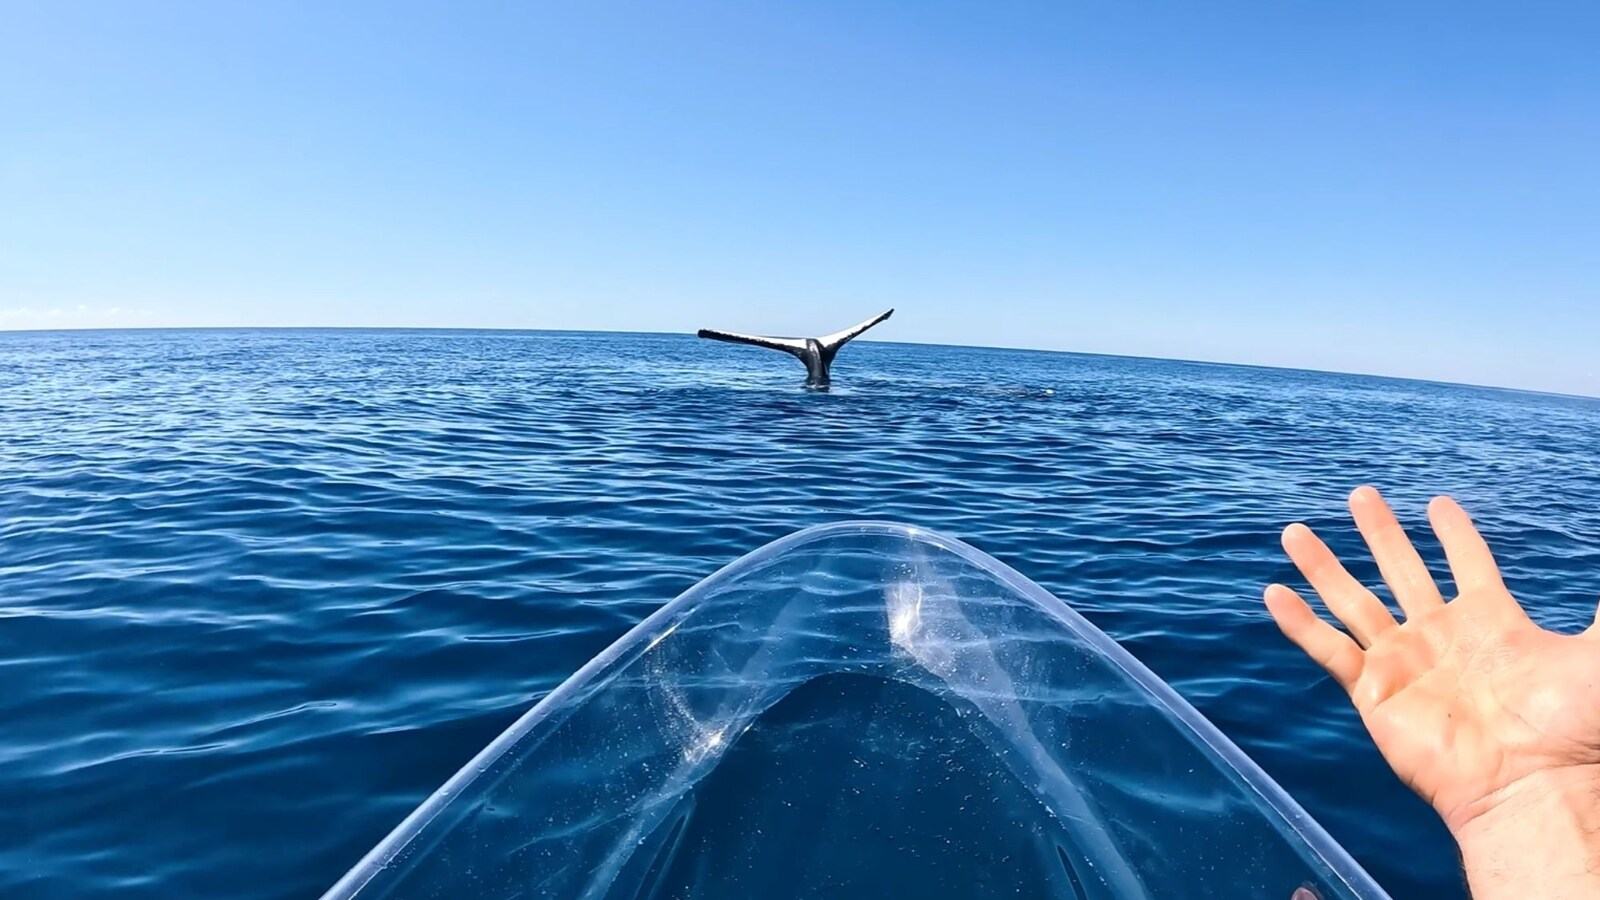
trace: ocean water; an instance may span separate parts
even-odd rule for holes
[[[1000,558],[1073,605],[1167,680],[1246,750],[1399,898],[1462,896],[1453,846],[1430,812],[1390,776],[1339,691],[1279,636],[1258,602],[1264,582],[1295,579],[1275,540],[1284,522],[1306,520],[1351,555],[1360,547],[1343,514],[1343,494],[1360,481],[1384,487],[1432,561],[1442,558],[1420,521],[1427,496],[1450,491],[1470,507],[1498,552],[1509,583],[1541,623],[1567,630],[1588,624],[1600,586],[1600,401],[1376,378],[1062,354],[858,342],[839,355],[831,392],[805,391],[801,366],[773,353],[665,335],[302,330],[0,334],[0,793],[0,897],[314,897],[519,713],[658,605],[736,556],[803,526],[854,518],[895,519],[949,532]]]

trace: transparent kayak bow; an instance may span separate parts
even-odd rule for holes
[[[959,541],[903,525],[863,522],[808,528],[739,559],[658,610],[541,701],[426,801],[329,891],[325,898],[539,898],[948,897],[1161,898],[1382,898],[1383,892],[1282,790],[1176,693],[1072,609],[1008,567]]]

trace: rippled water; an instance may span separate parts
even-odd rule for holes
[[[1586,625],[1600,584],[1600,401],[1347,376],[1077,355],[864,343],[842,352],[830,393],[803,390],[801,367],[780,355],[677,336],[552,333],[355,331],[202,331],[0,334],[0,860],[0,896],[307,897],[326,887],[414,805],[536,699],[652,609],[736,555],[805,525],[863,516],[915,522],[965,538],[1052,590],[1129,647],[1255,757],[1398,897],[1458,896],[1455,852],[1429,812],[1389,775],[1337,690],[1280,639],[1258,603],[1262,583],[1293,577],[1275,546],[1279,526],[1298,517],[1330,532],[1337,550],[1358,547],[1341,513],[1343,493],[1362,480],[1382,485],[1412,523],[1429,493],[1452,491],[1474,511],[1500,554],[1510,584],[1546,625]]]

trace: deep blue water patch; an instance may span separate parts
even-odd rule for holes
[[[1258,603],[1263,583],[1293,577],[1275,542],[1282,523],[1303,518],[1351,555],[1360,547],[1343,514],[1343,493],[1363,480],[1384,487],[1432,561],[1442,558],[1420,520],[1430,493],[1453,492],[1476,514],[1534,618],[1564,630],[1587,625],[1600,584],[1600,401],[1352,376],[1062,354],[862,343],[841,353],[830,393],[803,390],[801,368],[782,358],[672,335],[305,330],[0,334],[0,850],[0,895],[289,898],[314,896],[521,711],[656,606],[737,555],[806,525],[852,518],[902,519],[965,537],[1069,601],[1173,684],[1278,779],[1398,898],[1462,896],[1448,835],[1387,771],[1337,690],[1278,636]]]

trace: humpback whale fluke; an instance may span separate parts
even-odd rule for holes
[[[827,386],[829,382],[829,370],[834,357],[842,346],[875,325],[890,317],[894,310],[891,308],[874,317],[841,331],[815,338],[795,338],[754,336],[701,328],[697,333],[699,337],[735,343],[741,343],[785,352],[795,356],[807,367],[807,386]]]

